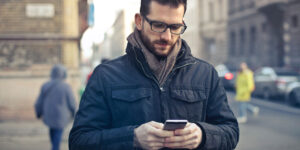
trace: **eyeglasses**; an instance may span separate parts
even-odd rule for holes
[[[165,32],[168,28],[170,28],[170,32],[173,34],[179,35],[184,33],[187,27],[184,22],[183,20],[183,24],[167,24],[163,22],[158,21],[154,21],[149,19],[145,16],[143,16],[148,23],[150,24],[151,28],[152,31],[156,32],[161,33]]]

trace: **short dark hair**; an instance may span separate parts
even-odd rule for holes
[[[150,7],[149,9],[151,1],[154,1],[162,5],[170,5],[171,7],[178,8],[179,6],[179,5],[183,4],[184,6],[184,13],[185,15],[187,4],[187,0],[141,0],[140,13],[141,15],[146,16],[150,13]]]

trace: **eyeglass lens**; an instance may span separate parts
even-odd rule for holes
[[[177,24],[170,25],[168,26],[167,24],[156,22],[152,22],[152,30],[154,30],[156,32],[164,32],[168,29],[166,28],[169,27],[171,31],[171,33],[177,34],[181,34],[182,31],[184,27],[183,25]]]

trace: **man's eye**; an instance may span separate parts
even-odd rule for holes
[[[165,24],[161,23],[153,23],[152,26],[156,28],[165,28],[167,26]]]
[[[177,30],[181,28],[183,26],[179,25],[172,25],[171,27],[170,25],[171,30]]]

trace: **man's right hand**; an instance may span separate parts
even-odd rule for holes
[[[153,150],[157,150],[164,147],[164,142],[165,138],[169,137],[174,136],[174,132],[173,131],[169,131],[163,130],[163,125],[164,124],[152,121],[144,124],[143,124],[134,130],[135,138],[134,140],[135,146],[145,149]]]

